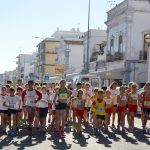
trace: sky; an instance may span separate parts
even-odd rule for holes
[[[60,30],[69,30],[79,27],[80,31],[84,32],[87,31],[88,13],[88,0],[0,0],[0,73],[4,73],[5,71],[9,71],[15,69],[16,65],[17,58],[16,57],[20,54],[30,54],[36,51],[36,45],[42,40],[33,37],[39,37],[43,38],[50,37],[57,29],[58,26]],[[90,29],[98,29],[98,27],[101,29],[106,29],[106,25],[103,23],[107,20],[107,15],[106,13],[112,6],[109,1],[111,0],[91,0],[90,24]],[[119,3],[124,0],[116,0],[115,5]]]

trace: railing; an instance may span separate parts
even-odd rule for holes
[[[116,51],[113,55],[109,53],[106,55],[106,60],[107,62],[111,62],[119,60],[123,60],[124,56],[123,53],[117,52]]]
[[[139,56],[139,60],[147,60],[147,52],[145,51],[140,51]]]

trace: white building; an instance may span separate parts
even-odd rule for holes
[[[31,72],[32,73],[34,73],[33,65],[35,61],[36,62],[36,53],[31,53],[33,54],[19,54],[19,56],[17,56],[18,60],[17,62],[18,66],[18,78],[23,78],[21,79],[26,80],[30,79]],[[34,64],[36,65],[36,63]],[[34,67],[36,67],[35,65]]]
[[[65,74],[80,73],[83,68],[83,41],[84,33],[74,29],[71,31],[58,31],[53,34],[52,37],[59,38],[60,40],[60,45],[57,49],[57,63],[65,66]]]
[[[99,53],[100,49],[99,45],[105,41],[106,41],[107,37],[106,30],[94,29],[90,29],[89,32],[89,41],[88,38],[88,32],[85,32],[84,43],[84,54],[83,58],[84,64],[85,69],[86,69],[87,59],[87,40],[89,43],[89,61],[92,62],[96,61],[97,59],[97,53]],[[90,73],[92,68],[92,67],[88,68],[90,69]],[[93,63],[90,63],[90,67],[91,65]]]
[[[146,34],[150,33],[150,4],[149,0],[124,0],[124,1],[107,12],[107,19],[106,23],[107,27],[107,52],[106,63],[107,61],[104,71],[100,70],[103,72],[104,79],[106,77],[106,73],[109,73],[109,79],[112,80],[117,80],[124,79],[124,82],[127,83],[130,81],[134,81],[138,83],[141,85],[147,81],[147,78],[146,73],[147,75],[146,66],[147,46],[144,41],[144,38]]]

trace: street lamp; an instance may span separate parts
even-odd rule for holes
[[[90,0],[89,0],[88,13],[88,27],[87,40],[87,61],[86,70],[88,74],[89,72],[89,40],[90,32],[89,34],[90,30],[90,4],[91,4]]]

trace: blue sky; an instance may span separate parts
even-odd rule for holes
[[[36,51],[36,46],[40,41],[40,39],[35,39],[36,36],[43,37],[48,37],[57,30],[57,26],[61,30],[70,30],[71,28],[75,28],[80,27],[80,31],[87,31],[87,20],[88,4],[88,0],[0,0],[0,59],[0,73],[4,73],[2,72],[12,70],[16,67],[15,60],[16,62],[16,57],[20,52],[24,54],[32,53]],[[110,5],[109,0],[91,0],[91,11],[90,28],[96,28],[100,27],[102,29],[106,29],[105,22],[107,17],[106,12],[110,9]],[[116,4],[117,4],[123,0],[116,0]]]

